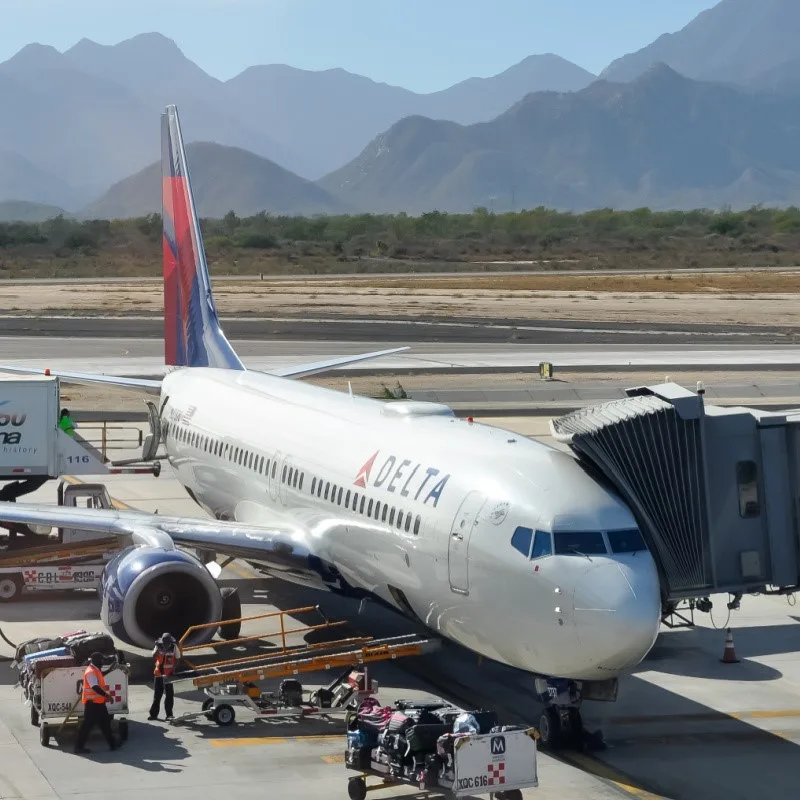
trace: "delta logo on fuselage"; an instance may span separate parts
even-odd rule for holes
[[[416,501],[421,499],[424,504],[431,500],[435,508],[450,477],[450,473],[441,477],[439,468],[429,466],[407,459],[400,460],[398,456],[390,454],[384,458],[371,485],[372,488],[381,488],[404,497],[409,497]],[[376,451],[359,470],[353,485],[363,488],[368,488],[371,474],[380,451]]]

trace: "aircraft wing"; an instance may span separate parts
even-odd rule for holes
[[[111,385],[116,387],[142,391],[156,395],[160,394],[162,381],[91,373],[85,373],[4,365],[0,365],[0,371],[19,374],[30,374],[51,375],[59,378],[66,383]],[[297,365],[290,365],[271,370],[267,373],[275,376],[289,378],[307,377],[333,368],[406,351],[410,349],[408,346],[339,357]]]
[[[0,520],[9,523],[73,528],[116,536],[120,535],[129,537],[134,545],[172,550],[178,544],[209,550],[219,553],[291,568],[298,562],[306,563],[310,552],[308,546],[309,532],[301,526],[276,518],[274,524],[252,525],[243,523],[163,515],[131,510],[99,509],[7,502],[0,502]]]
[[[361,354],[344,356],[298,365],[292,365],[268,371],[270,375],[289,378],[304,377],[320,373],[336,367],[389,355],[410,350],[407,346],[378,351]]]
[[[54,370],[46,370],[37,368],[0,365],[0,372],[5,372],[30,375],[30,374],[49,375],[59,378],[67,383],[112,385],[121,388],[144,390],[152,394],[159,395],[161,387],[161,381],[144,379],[110,376],[102,374],[84,373]]]

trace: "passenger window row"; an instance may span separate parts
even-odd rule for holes
[[[192,430],[186,426],[178,425],[173,428],[167,424],[164,431],[166,439],[172,434],[175,439],[189,446],[206,452],[237,464],[273,480],[277,479],[278,461],[243,448],[225,443],[213,437]],[[302,491],[305,477],[305,472],[284,463],[281,470],[280,480],[283,484]]]
[[[311,487],[311,494],[352,511],[368,518],[383,522],[400,530],[418,535],[421,527],[421,517],[395,508],[387,503],[368,498],[365,494],[338,486],[322,479],[312,478]]]
[[[310,488],[310,494],[363,516],[385,523],[407,533],[418,535],[421,527],[421,516],[399,510],[385,502],[377,501],[361,493],[312,477]],[[183,443],[246,467],[273,480],[277,477],[278,461],[220,441],[181,425],[173,426],[166,424],[164,429],[165,439],[172,434],[174,438]],[[282,483],[302,491],[306,474],[297,468],[284,464],[281,469],[280,479]]]

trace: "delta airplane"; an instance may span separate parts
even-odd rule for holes
[[[615,699],[618,677],[638,664],[653,646],[661,618],[658,571],[626,504],[585,471],[573,456],[511,432],[457,418],[445,405],[407,401],[379,401],[289,380],[396,350],[339,358],[262,373],[246,370],[219,326],[192,192],[177,109],[170,105],[162,116],[163,232],[166,364],[173,367],[161,381],[50,371],[66,382],[112,384],[159,395],[159,435],[177,479],[211,519],[180,518],[134,511],[110,511],[0,502],[0,519],[9,522],[73,527],[128,536],[129,545],[106,566],[101,589],[103,625],[121,641],[146,649],[166,629],[180,636],[190,625],[228,619],[213,568],[194,553],[219,553],[246,559],[273,577],[340,594],[375,598],[474,652],[537,676],[537,691],[551,699],[539,725],[551,743],[580,724],[580,698]],[[35,373],[35,369],[0,367],[3,371]]]

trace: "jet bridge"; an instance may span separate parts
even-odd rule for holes
[[[800,498],[800,412],[769,412],[748,408],[705,405],[703,389],[693,392],[673,383],[628,389],[627,398],[585,408],[550,422],[554,438],[569,445],[587,467],[609,481],[630,506],[659,568],[665,620],[682,607],[710,611],[709,594],[727,591],[735,596],[729,607],[736,607],[741,595],[755,592],[788,594],[800,589],[800,528],[797,511]]]

